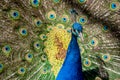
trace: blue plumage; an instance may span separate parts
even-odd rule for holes
[[[66,57],[62,67],[56,79],[57,80],[83,80],[82,67],[81,58],[80,51],[77,41],[77,36],[76,35],[72,33],[72,37],[69,45],[68,48]],[[72,27],[73,27],[73,29],[78,31],[79,32],[80,31],[81,33],[82,29],[82,26],[78,23],[74,23]]]

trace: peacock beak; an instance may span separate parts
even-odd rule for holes
[[[82,41],[84,41],[83,37],[82,32],[79,32],[79,37],[80,37]]]

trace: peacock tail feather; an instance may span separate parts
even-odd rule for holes
[[[0,3],[0,80],[55,80],[58,73],[62,65],[66,55],[67,48],[71,38],[71,27],[75,19],[71,16],[71,12],[74,8],[77,12],[77,16],[76,17],[77,21],[83,26],[83,35],[84,41],[82,41],[78,37],[78,42],[81,52],[82,65],[85,78],[85,80],[106,80],[101,77],[108,77],[108,80],[120,80],[120,23],[120,0],[1,0]],[[94,73],[99,72],[99,75]]]

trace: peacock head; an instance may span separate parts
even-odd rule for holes
[[[83,31],[82,25],[76,22],[72,25],[72,34],[76,36],[76,37],[80,37],[83,42],[82,29]]]

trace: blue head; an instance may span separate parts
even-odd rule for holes
[[[76,22],[72,25],[72,33],[76,36],[81,38],[83,42],[82,29],[83,31],[82,25]]]
[[[72,25],[72,27],[73,29],[79,31],[77,32],[82,32],[83,29],[81,24],[80,24],[76,22]]]

